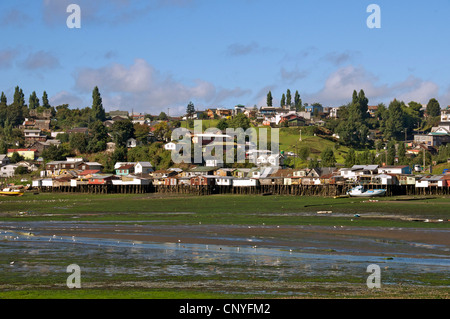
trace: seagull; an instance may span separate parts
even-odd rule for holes
[[[10,263],[11,266],[14,265],[15,262],[13,261],[11,262]]]

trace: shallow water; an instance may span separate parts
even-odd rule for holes
[[[272,237],[232,235],[224,235],[212,227],[207,227],[210,233],[202,232],[202,227],[189,235],[197,238],[201,237],[204,243],[178,242],[172,233],[172,242],[157,242],[119,238],[118,234],[123,235],[150,234],[158,231],[158,226],[116,223],[88,222],[9,222],[0,224],[0,271],[9,273],[20,284],[27,283],[27,278],[53,274],[60,276],[65,274],[65,267],[71,264],[79,265],[84,276],[91,282],[106,282],[110,279],[120,278],[125,281],[144,280],[162,283],[175,280],[264,281],[278,284],[285,295],[296,293],[286,285],[292,281],[322,278],[330,280],[345,280],[351,278],[364,284],[368,275],[367,266],[371,264],[377,264],[383,269],[382,278],[383,283],[392,284],[403,282],[421,283],[423,275],[433,275],[447,281],[450,276],[450,259],[447,253],[449,247],[419,243],[407,243],[427,250],[427,255],[418,258],[401,250],[393,257],[386,258],[384,254],[373,253],[357,254],[350,250],[334,247],[333,251],[317,253],[317,246],[289,247],[289,240],[281,245]],[[381,247],[386,246],[404,249],[405,243],[391,243],[389,241],[376,243]],[[192,226],[172,226],[179,230],[181,234],[192,229]],[[240,293],[243,289],[230,287],[228,292]],[[236,230],[245,230],[244,226],[224,226]],[[220,244],[209,243],[208,239],[221,240]],[[248,288],[245,293],[257,293],[257,290]],[[364,247],[365,243],[360,241],[358,247]],[[165,235],[173,228],[163,230]],[[94,238],[100,233],[104,238]],[[12,281],[8,284],[13,287],[16,282]],[[63,234],[72,233],[77,235],[68,236]],[[314,244],[314,239],[307,243]]]

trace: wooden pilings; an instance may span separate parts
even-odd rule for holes
[[[305,185],[283,185],[279,184],[271,185],[245,186],[232,186],[210,185],[193,186],[189,185],[173,185],[169,186],[165,185],[116,185],[108,184],[106,185],[89,185],[67,186],[45,187],[34,187],[39,192],[70,193],[99,194],[131,194],[162,193],[203,195],[222,194],[251,195],[281,195],[304,196],[338,196],[345,195],[348,190],[355,185],[345,184]],[[364,186],[369,189],[382,188],[387,189],[387,196],[406,195],[450,195],[450,187],[440,187],[436,186],[422,187],[415,187],[415,185],[381,185],[369,184]]]

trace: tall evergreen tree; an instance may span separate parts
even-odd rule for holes
[[[292,105],[292,99],[290,89],[287,89],[286,98],[286,105],[289,109]]]
[[[1,94],[0,100],[0,104],[8,105],[7,104],[7,98],[4,93],[3,91]]]
[[[195,107],[193,103],[191,102],[189,102],[186,109],[186,113],[188,118],[192,118],[193,114],[194,116],[195,111]]]
[[[294,104],[296,111],[300,111],[302,107],[302,101],[299,93],[298,90],[295,93],[294,100]]]
[[[42,106],[46,108],[50,108],[51,107],[49,103],[48,96],[46,91],[43,92],[42,101]]]
[[[37,96],[35,91],[33,91],[29,98],[29,103],[28,105],[29,109],[35,109],[39,107],[40,106],[40,102],[38,97]]]
[[[286,97],[284,93],[283,93],[281,98],[280,105],[280,106],[284,108],[286,105]]]
[[[93,91],[92,96],[93,100],[92,109],[92,118],[95,120],[105,121],[106,118],[105,111],[102,104],[102,100],[98,87],[96,86]]]
[[[272,107],[273,105],[273,99],[271,91],[269,91],[267,95],[267,106]]]
[[[1,93],[0,102],[0,127],[3,127],[6,119],[7,119],[7,99],[4,93],[4,92]],[[0,154],[4,154],[5,153],[0,153]]]

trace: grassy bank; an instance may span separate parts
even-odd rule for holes
[[[448,228],[449,224],[445,222],[435,223],[416,222],[422,219],[436,220],[441,219],[447,222],[450,205],[450,198],[440,197],[426,198],[398,197],[385,197],[372,202],[366,199],[321,197],[216,195],[208,196],[142,194],[132,195],[39,194],[33,195],[28,193],[21,197],[10,198],[0,197],[0,217],[2,221],[33,220],[74,220],[131,221],[150,221],[158,223],[183,224],[230,224],[243,225],[247,224],[288,225],[334,225],[338,220],[341,224],[350,225],[357,223],[361,226],[422,227],[437,227]],[[332,214],[317,214],[318,211],[332,211]]]

